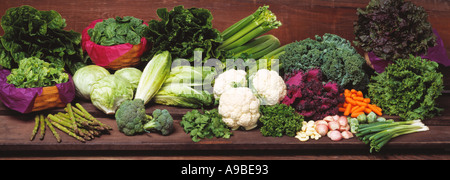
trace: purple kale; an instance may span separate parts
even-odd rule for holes
[[[306,118],[314,120],[323,119],[325,116],[338,114],[338,110],[337,105],[344,102],[344,98],[341,94],[343,89],[335,82],[322,83],[323,76],[321,70],[315,68],[304,72],[300,70],[289,74],[285,76],[287,88],[287,95],[281,103],[294,107],[294,109]]]

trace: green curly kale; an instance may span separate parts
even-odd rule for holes
[[[436,38],[433,34],[431,26],[427,19],[429,17],[423,7],[417,6],[410,2],[405,2],[402,0],[371,0],[365,9],[357,9],[358,20],[354,22],[355,45],[360,47],[367,52],[373,52],[374,54],[382,59],[389,60],[395,60],[399,58],[408,58],[408,54],[423,54],[427,52],[428,47],[433,47],[436,43]]]
[[[282,137],[284,135],[292,137],[296,136],[296,132],[300,131],[304,117],[296,112],[294,108],[290,106],[283,104],[277,104],[272,106],[261,106],[260,109],[262,115],[259,120],[263,125],[260,130],[263,136]]]
[[[348,89],[358,89],[360,90],[365,89],[369,79],[364,70],[365,62],[364,58],[359,54],[349,41],[337,35],[325,33],[322,37],[317,35],[315,36],[315,40],[309,38],[304,40],[292,43],[285,46],[285,53],[279,56],[281,66],[280,70],[286,74],[299,70],[305,71],[314,68],[320,68],[323,74],[326,78],[325,81],[335,81],[342,87]]]
[[[436,107],[435,100],[442,94],[443,86],[443,74],[437,71],[438,63],[410,55],[409,59],[398,59],[395,63],[388,66],[383,73],[373,76],[368,86],[368,95],[371,99],[373,103],[382,108],[386,115],[399,115],[401,119],[408,120],[424,119],[432,117],[438,114],[443,109]]]

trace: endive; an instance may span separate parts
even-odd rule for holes
[[[144,104],[147,104],[159,90],[169,75],[171,67],[172,59],[171,55],[170,55],[169,51],[164,51],[154,56],[146,66],[143,71],[136,91],[135,99],[142,99],[144,102]]]

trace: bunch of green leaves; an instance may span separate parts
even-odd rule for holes
[[[149,50],[147,56],[151,57],[163,51],[168,50],[174,59],[183,58],[193,62],[194,60],[194,51],[202,51],[202,60],[206,60],[212,58],[216,58],[221,54],[216,52],[216,48],[222,43],[222,37],[219,31],[211,26],[213,17],[209,10],[200,8],[192,8],[186,9],[182,6],[177,6],[169,12],[166,8],[161,8],[157,10],[157,14],[161,19],[161,21],[153,20],[149,21],[149,31],[146,36],[154,46]],[[143,58],[144,61],[149,58]]]
[[[282,137],[284,135],[294,137],[298,131],[302,128],[302,122],[304,121],[304,117],[296,112],[294,108],[290,106],[283,104],[278,104],[271,106],[261,106],[260,109],[262,115],[259,120],[263,125],[260,130],[263,136]]]
[[[41,87],[54,86],[54,85],[67,82],[69,78],[68,74],[64,72],[64,69],[39,59],[35,57],[30,57],[32,58],[28,58],[22,59],[19,63],[19,68],[11,70],[11,74],[7,76],[7,83],[15,85],[16,88],[30,88]]]
[[[315,36],[315,40],[308,38],[304,40],[291,43],[284,46],[284,54],[279,55],[280,63],[280,72],[287,74],[300,70],[306,71],[313,68],[320,68],[325,77],[324,81],[335,81],[342,87],[348,89],[365,89],[369,79],[367,74],[364,70],[365,66],[365,60],[356,50],[349,41],[337,35],[325,33],[322,37],[317,35]]]
[[[91,38],[91,41],[99,45],[107,46],[111,46],[121,44],[129,43],[135,45],[139,44],[144,34],[148,29],[147,25],[143,24],[143,20],[130,16],[110,18],[96,24],[94,28],[88,30],[88,33]]]
[[[212,86],[215,74],[215,68],[199,66],[177,66],[171,68],[170,74],[164,83],[161,88],[152,100],[156,103],[159,104],[191,108],[199,108],[206,107],[210,106],[214,104],[214,96],[212,92]]]
[[[442,94],[443,86],[443,74],[437,71],[438,63],[410,55],[409,59],[399,59],[393,64],[388,65],[384,72],[372,77],[368,87],[368,95],[371,99],[373,103],[382,108],[386,115],[399,115],[401,119],[408,120],[423,119],[432,117],[438,114],[442,109],[437,107],[435,100]]]
[[[0,50],[0,65],[8,69],[15,68],[22,59],[30,57],[36,57],[40,59],[53,64],[57,67],[62,68],[67,67],[72,74],[78,69],[84,66],[83,52],[81,46],[81,34],[72,30],[68,31],[64,30],[66,23],[59,13],[53,10],[47,11],[40,11],[28,5],[8,9],[5,14],[1,19],[1,25],[5,34],[1,37]]]
[[[406,2],[402,0],[371,0],[365,9],[357,9],[358,20],[354,23],[355,45],[360,47],[367,52],[372,52],[382,59],[389,60],[395,60],[399,58],[408,58],[409,54],[417,55],[426,53],[428,48],[436,45],[436,38],[433,34],[431,26],[427,19],[428,16],[424,8],[415,5],[411,2]]]
[[[231,130],[228,127],[222,120],[221,116],[218,112],[217,108],[209,111],[205,111],[201,113],[197,110],[193,110],[187,113],[182,117],[182,121],[180,121],[180,125],[184,128],[184,131],[188,134],[189,132],[194,142],[199,142],[201,139],[208,138],[210,139],[214,137],[224,138],[229,139],[232,134]]]

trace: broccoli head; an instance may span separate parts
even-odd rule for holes
[[[140,99],[135,99],[133,100],[126,100],[121,104],[116,112],[115,116],[119,131],[123,133],[128,136],[131,136],[143,133],[143,132],[156,131],[161,132],[162,135],[168,135],[173,132],[173,118],[167,110],[163,110],[157,109],[153,111],[152,116],[146,114],[144,101]]]
[[[143,126],[148,120],[148,119],[145,112],[145,108],[144,101],[140,99],[136,99],[132,100],[127,100],[121,103],[121,104],[115,114],[116,122],[118,126],[119,131],[123,133],[128,136],[130,136],[142,133],[144,130]]]
[[[151,118],[151,120],[147,123],[144,126],[145,131],[152,131],[161,132],[161,134],[165,136],[170,134],[172,133],[174,129],[173,124],[173,119],[169,112],[165,109],[163,110],[157,109],[153,111]]]

